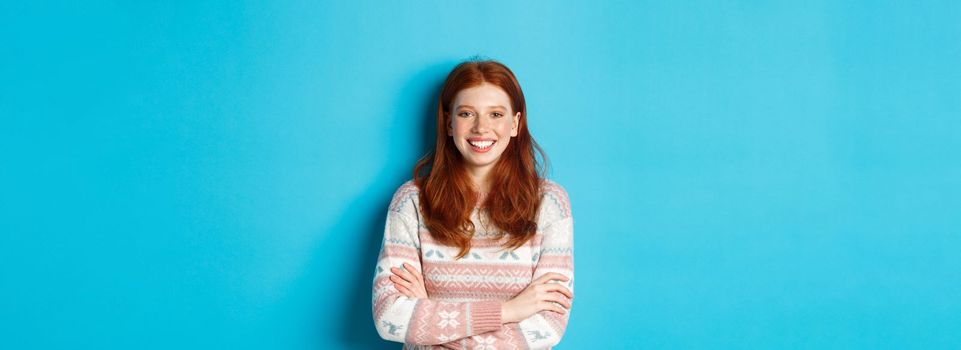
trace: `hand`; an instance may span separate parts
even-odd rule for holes
[[[528,287],[515,297],[502,305],[502,323],[518,322],[543,310],[547,310],[563,314],[570,308],[573,295],[569,289],[557,283],[548,283],[553,280],[568,281],[570,278],[558,273],[547,273],[531,283]]]
[[[403,264],[404,269],[393,267],[389,270],[394,274],[390,276],[390,280],[393,282],[396,289],[406,296],[412,298],[428,299],[428,295],[426,291],[425,284],[422,275],[414,267],[407,263]]]

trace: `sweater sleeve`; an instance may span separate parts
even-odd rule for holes
[[[533,349],[549,349],[559,343],[566,329],[571,310],[562,315],[552,311],[541,311],[517,323],[505,323],[498,330],[461,339],[457,341],[441,344],[444,348],[459,349],[493,349],[510,348]],[[559,283],[569,288],[573,294],[573,219],[569,216],[549,225],[543,230],[544,235],[538,261],[535,268],[533,277],[536,279],[545,274],[551,272],[560,273],[570,278],[567,282],[554,281],[550,283]]]
[[[419,226],[416,217],[417,205],[412,199],[416,194],[405,184],[395,194],[387,215],[384,236],[374,278],[372,298],[373,319],[379,335],[385,340],[418,345],[436,345],[471,336],[498,330],[501,326],[501,301],[455,302],[444,302],[427,299],[409,298],[400,293],[389,279],[391,267],[400,267],[406,262],[422,272],[420,260]]]

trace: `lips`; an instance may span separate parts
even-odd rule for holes
[[[496,142],[496,141],[492,139],[472,138],[467,140],[471,148],[475,152],[480,153],[484,153],[490,150]]]

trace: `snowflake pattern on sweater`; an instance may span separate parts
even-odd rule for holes
[[[433,240],[423,222],[419,207],[419,190],[412,180],[404,183],[394,193],[387,215],[383,240],[374,278],[372,298],[374,323],[380,336],[387,340],[404,343],[404,349],[549,349],[562,339],[571,310],[562,315],[551,311],[542,311],[516,323],[501,323],[501,304],[519,294],[535,279],[551,271],[562,274],[571,279],[566,282],[556,281],[573,291],[573,221],[569,199],[565,189],[553,181],[545,179],[541,183],[541,204],[538,209],[537,234],[522,247],[510,251],[503,246],[509,237],[496,238],[501,231],[488,231],[483,224],[489,222],[485,208],[475,208],[470,216],[476,228],[470,251],[464,258],[454,261],[459,248],[445,246]],[[408,298],[398,291],[390,280],[390,267],[401,267],[404,262],[418,269],[424,277],[429,299]]]

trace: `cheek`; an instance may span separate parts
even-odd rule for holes
[[[497,124],[495,128],[498,130],[498,134],[503,136],[505,137],[509,137],[511,132],[512,124],[511,120],[506,120]]]
[[[455,121],[451,125],[452,132],[453,136],[457,136],[464,135],[468,133],[469,133],[470,127],[469,125],[465,125],[465,123],[459,123]]]

